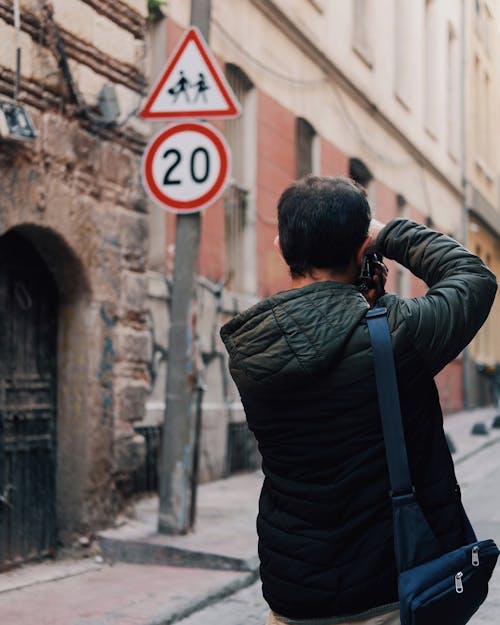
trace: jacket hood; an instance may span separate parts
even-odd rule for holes
[[[257,384],[267,387],[287,387],[291,385],[308,383],[316,376],[335,366],[354,330],[369,309],[365,299],[353,285],[329,281],[311,284],[301,288],[281,292],[260,302],[234,318],[221,328],[221,337],[229,353],[231,372],[239,377],[241,382]]]

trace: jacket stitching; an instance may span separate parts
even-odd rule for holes
[[[291,352],[294,356],[298,363],[300,367],[304,372],[308,376],[312,375],[311,374],[301,361],[301,360],[292,348],[287,335],[282,326],[276,315],[275,308],[273,305],[271,309],[274,319],[280,329],[285,340]],[[277,371],[274,375],[276,375]]]

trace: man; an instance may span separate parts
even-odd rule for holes
[[[496,279],[478,258],[448,237],[403,218],[385,225],[371,220],[369,205],[362,190],[349,179],[307,176],[286,189],[278,202],[279,249],[291,272],[292,289],[270,297],[234,318],[220,332],[230,356],[230,370],[239,390],[249,425],[259,444],[265,478],[260,499],[257,525],[264,597],[271,607],[268,624],[330,625],[334,623],[397,624],[399,619],[389,480],[375,384],[373,357],[365,317],[369,304],[356,286],[364,254],[371,249],[402,264],[430,286],[426,296],[409,300],[389,293],[378,300],[388,310],[410,466],[417,496],[431,526],[446,551],[465,543],[459,508],[460,494],[443,430],[442,415],[433,377],[469,343],[487,317],[496,292]]]

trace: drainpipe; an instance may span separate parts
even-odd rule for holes
[[[462,198],[462,242],[466,248],[468,244],[468,217],[467,194],[468,187],[467,170],[467,82],[467,37],[468,35],[466,23],[466,0],[462,0],[461,5],[461,29],[462,33],[461,58],[462,73],[461,96],[461,172]],[[468,410],[471,406],[470,389],[470,377],[471,365],[469,349],[467,345],[462,352],[462,366],[463,400],[464,408]]]
[[[16,103],[19,95],[20,82],[21,68],[21,57],[20,34],[20,13],[19,0],[14,0],[13,8],[14,12],[15,39],[16,61],[15,77],[14,92],[14,99]]]

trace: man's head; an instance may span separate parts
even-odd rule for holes
[[[316,269],[327,270],[334,274],[344,273],[356,263],[361,248],[366,244],[371,217],[370,209],[364,190],[352,180],[342,177],[321,177],[308,175],[289,186],[282,194],[278,203],[279,246],[293,278],[312,276]]]

